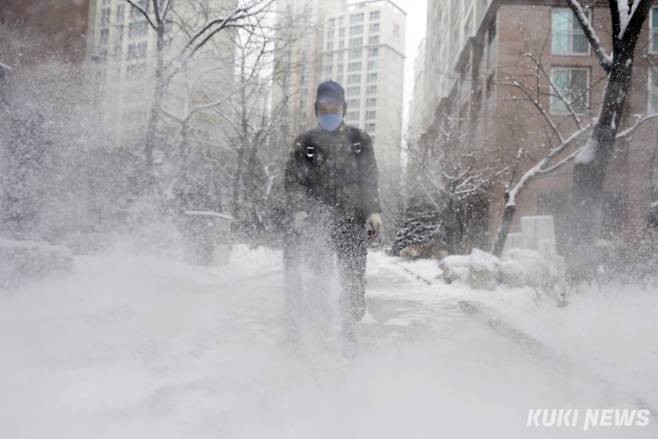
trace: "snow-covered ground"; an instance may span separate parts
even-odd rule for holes
[[[368,305],[375,322],[360,326],[361,349],[355,359],[342,357],[335,332],[323,340],[307,339],[302,351],[291,350],[283,341],[281,254],[264,249],[235,248],[229,267],[197,268],[170,259],[117,250],[100,256],[78,257],[72,273],[55,275],[15,290],[0,292],[0,438],[411,438],[658,437],[658,422],[654,417],[646,428],[599,427],[584,433],[581,428],[526,428],[528,408],[619,408],[658,407],[658,289],[611,288],[574,295],[568,307],[560,308],[526,288],[479,292],[437,280],[438,268],[432,261],[407,262],[376,252],[370,255],[368,273]],[[480,311],[470,315],[464,301]]]

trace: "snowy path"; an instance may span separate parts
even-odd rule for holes
[[[531,429],[525,427],[528,408],[635,408],[639,400],[658,407],[658,324],[653,317],[658,301],[655,293],[614,294],[575,297],[571,306],[559,311],[547,303],[536,304],[530,291],[475,292],[434,281],[435,267],[431,262],[404,263],[375,252],[368,261],[368,306],[377,323],[361,327],[362,352],[350,361],[339,355],[333,335],[328,346],[309,346],[302,354],[292,354],[282,346],[282,274],[278,252],[239,250],[228,267],[209,269],[192,267],[161,258],[135,257],[120,253],[78,259],[74,274],[57,276],[0,296],[0,438],[291,438],[580,437],[658,437],[655,420],[645,429]],[[507,318],[511,324],[545,343],[546,351],[538,355],[463,313],[458,301],[467,299]]]

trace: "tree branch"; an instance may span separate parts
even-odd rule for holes
[[[157,30],[157,27],[151,19],[146,10],[141,7],[135,3],[131,0],[125,0],[127,3],[137,10],[144,16],[151,27],[155,30]]]
[[[584,33],[602,68],[608,73],[612,67],[613,61],[613,57],[606,53],[601,46],[601,43],[592,26],[590,21],[585,14],[578,0],[565,0],[576,17]],[[611,3],[616,3],[616,0],[612,0]]]

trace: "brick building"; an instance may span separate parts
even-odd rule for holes
[[[88,25],[89,0],[52,0],[48,1],[36,0],[3,0],[0,6],[0,22],[11,23],[30,32],[36,32],[42,35],[44,43],[39,47],[39,51],[33,54],[32,60],[37,61],[48,55],[60,56],[68,61],[79,64],[84,61],[86,52],[86,37]]]
[[[453,0],[430,0],[428,19],[427,48],[431,48],[441,22],[464,23],[462,45],[453,56],[443,58],[428,55],[425,70],[426,87],[440,83],[443,89],[425,96],[431,105],[426,108],[424,118],[429,121],[419,142],[429,158],[439,133],[452,130],[459,134],[459,143],[453,147],[463,153],[472,153],[478,162],[500,162],[501,171],[513,165],[519,150],[523,148],[518,170],[519,176],[545,155],[549,148],[576,131],[578,124],[587,125],[598,113],[606,81],[606,74],[599,65],[574,17],[563,1],[497,0],[476,2],[460,11],[460,17],[442,17],[452,9],[438,7]],[[629,239],[639,235],[647,224],[651,204],[655,202],[655,178],[658,122],[654,120],[640,126],[629,140],[617,141],[617,150],[608,172],[601,232],[603,237]],[[658,1],[646,22],[637,46],[632,86],[624,114],[622,130],[633,123],[639,115],[658,112]],[[564,243],[572,176],[572,161],[553,172],[534,178],[517,200],[517,220],[524,215],[546,214],[555,216],[559,247]],[[508,170],[488,188],[485,226],[491,241],[502,218],[505,183],[510,179]],[[606,2],[588,2],[587,11],[606,50],[610,52],[610,17]],[[446,66],[447,71],[437,72],[434,65]]]

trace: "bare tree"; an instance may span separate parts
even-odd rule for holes
[[[412,163],[411,172],[414,178],[415,191],[433,205],[439,217],[439,235],[435,236],[436,243],[453,253],[466,251],[475,244],[482,244],[479,235],[485,234],[484,219],[488,214],[481,205],[482,198],[488,193],[492,184],[508,170],[501,160],[485,161],[478,160],[478,152],[466,151],[463,147],[467,134],[458,118],[449,117],[437,132],[428,133],[418,141],[422,144],[417,145],[412,143],[408,145],[407,153]]]
[[[136,9],[145,19],[151,29],[155,32],[156,38],[155,70],[153,80],[153,98],[149,111],[144,148],[144,154],[147,176],[147,185],[151,186],[155,182],[154,159],[154,152],[156,148],[157,127],[167,85],[170,79],[182,70],[189,61],[208,43],[218,34],[229,29],[238,29],[252,32],[258,24],[252,19],[266,13],[273,0],[249,0],[242,2],[235,9],[220,16],[209,17],[193,29],[188,29],[184,26],[179,26],[184,39],[180,49],[167,60],[165,56],[165,51],[167,44],[167,33],[177,21],[170,18],[173,0],[125,0],[131,7]]]
[[[172,128],[178,139],[173,162],[178,164],[174,194],[183,190],[186,182],[207,194],[209,184],[221,186],[212,190],[223,193],[225,211],[231,214],[235,220],[234,224],[250,238],[257,239],[266,227],[268,206],[277,173],[268,147],[274,127],[280,120],[282,109],[289,99],[284,94],[274,103],[270,95],[275,76],[281,73],[273,69],[274,49],[278,38],[277,27],[271,27],[258,16],[253,16],[254,25],[249,31],[239,30],[233,33],[231,43],[236,51],[230,66],[233,78],[232,87],[227,84],[223,94],[217,98],[194,103],[193,96],[197,96],[203,74],[190,74],[182,102],[176,102],[176,109],[168,103],[163,103],[161,111],[173,124]],[[194,179],[188,173],[199,173],[199,169],[191,169],[197,161],[199,146],[204,149],[195,133],[196,120],[207,119],[220,133],[213,140],[217,151],[205,153],[206,157],[220,157],[214,175],[204,184],[198,174]],[[186,25],[181,19],[181,28]]]

